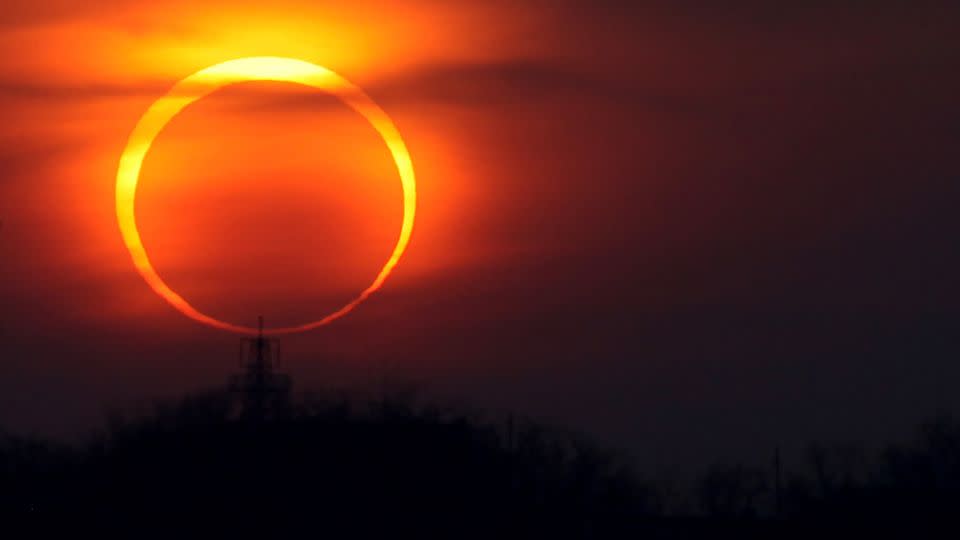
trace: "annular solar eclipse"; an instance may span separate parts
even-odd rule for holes
[[[150,106],[137,123],[120,158],[116,182],[116,212],[121,234],[135,266],[150,287],[159,295],[187,317],[216,328],[244,334],[255,334],[259,329],[223,321],[201,312],[165,283],[154,268],[142,243],[136,222],[135,197],[142,164],[154,140],[168,122],[190,104],[227,85],[250,81],[271,81],[295,83],[315,88],[333,95],[366,119],[379,134],[389,149],[401,180],[403,196],[403,219],[397,242],[390,256],[371,284],[347,304],[317,320],[300,325],[267,329],[264,333],[281,334],[305,331],[325,325],[347,314],[381,287],[405,251],[413,229],[416,207],[416,183],[412,163],[404,141],[391,119],[376,103],[359,88],[331,70],[302,60],[277,57],[250,57],[223,62],[201,70],[181,80],[168,92]]]

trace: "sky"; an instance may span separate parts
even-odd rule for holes
[[[959,4],[948,1],[624,2],[567,0],[358,2],[255,1],[7,0],[0,21],[0,336],[0,430],[70,439],[99,424],[104,412],[222,384],[238,367],[239,337],[189,320],[153,292],[134,269],[116,224],[114,188],[118,159],[139,116],[178,80],[211,64],[247,56],[289,56],[328,67],[363,88],[393,119],[408,146],[418,179],[418,209],[411,243],[384,287],[349,315],[316,331],[281,338],[282,364],[300,391],[413,384],[428,396],[498,414],[507,411],[574,430],[665,471],[721,460],[760,462],[782,445],[788,467],[812,441],[855,441],[869,446],[905,436],[916,423],[939,410],[960,412],[960,299],[957,201],[960,197]],[[137,195],[137,221],[144,244],[162,279],[200,310],[235,324],[289,325],[319,319],[350,300],[373,280],[394,245],[402,217],[401,185],[384,144],[362,118],[330,96],[282,83],[249,83],[223,89],[189,107],[163,130],[145,160]]]

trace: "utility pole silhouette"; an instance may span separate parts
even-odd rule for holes
[[[774,458],[773,462],[774,468],[774,514],[777,518],[781,517],[782,508],[781,495],[781,466],[780,447],[776,446],[774,450]]]
[[[291,382],[290,376],[274,371],[279,357],[278,341],[265,338],[263,331],[263,319],[261,315],[258,319],[258,334],[256,338],[244,340],[241,359],[245,372],[230,377],[229,388],[237,398],[239,416],[244,419],[255,421],[281,416],[289,411]]]

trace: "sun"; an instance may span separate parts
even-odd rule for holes
[[[416,207],[416,182],[411,159],[401,135],[387,114],[359,88],[329,69],[298,59],[275,57],[250,57],[223,62],[201,70],[181,80],[168,92],[150,106],[137,123],[120,158],[116,181],[116,212],[120,230],[135,267],[154,291],[187,317],[219,329],[246,334],[255,334],[259,329],[225,322],[200,312],[164,282],[153,267],[142,243],[136,223],[135,208],[136,190],[143,161],[154,140],[168,122],[190,104],[227,85],[250,81],[272,81],[302,84],[332,94],[365,118],[377,131],[387,145],[398,171],[403,190],[403,219],[397,242],[390,256],[372,283],[351,301],[336,311],[314,321],[295,326],[266,329],[265,334],[280,334],[306,331],[325,325],[347,314],[381,287],[405,251],[413,229]]]

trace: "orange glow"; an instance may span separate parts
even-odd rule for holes
[[[366,119],[378,132],[388,147],[400,176],[403,193],[403,219],[399,236],[392,253],[372,283],[354,299],[336,311],[318,320],[300,325],[265,330],[271,334],[293,333],[317,328],[349,313],[382,285],[403,254],[412,233],[416,208],[416,184],[411,159],[398,130],[384,111],[359,88],[330,70],[301,60],[275,57],[251,57],[224,62],[199,71],[178,82],[169,92],[151,105],[135,127],[121,156],[117,173],[116,194],[116,212],[122,236],[136,268],[154,291],[187,317],[220,329],[247,334],[257,333],[257,329],[225,322],[200,312],[174,291],[161,279],[149,260],[136,225],[135,198],[142,163],[154,140],[168,122],[190,104],[227,85],[249,81],[272,81],[296,83],[322,90],[338,98]]]

